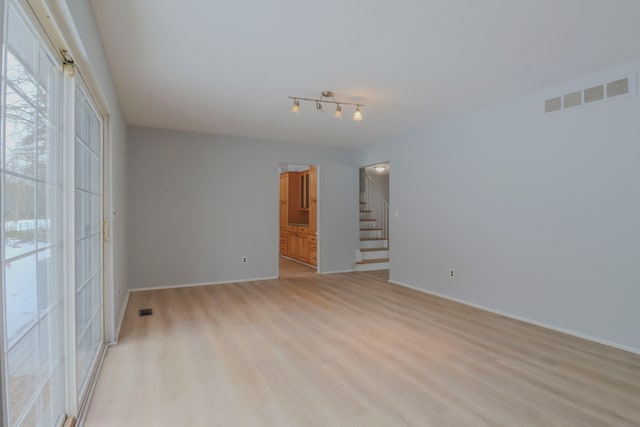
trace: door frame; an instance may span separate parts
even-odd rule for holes
[[[307,166],[305,167],[315,166],[316,170],[316,221],[317,254],[317,264],[315,268],[317,274],[320,274],[321,270],[321,258],[320,254],[321,240],[320,217],[320,206],[321,202],[320,191],[320,165],[314,162],[296,161],[292,161],[288,162],[284,161],[280,161],[276,163],[277,194],[277,200],[280,201],[280,192],[279,179],[282,168],[289,165],[298,166]],[[278,203],[277,219],[278,229],[276,244],[276,265],[277,277],[280,278],[279,258],[280,260],[280,219],[279,214],[280,204]]]

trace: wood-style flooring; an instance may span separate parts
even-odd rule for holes
[[[282,278],[278,280],[131,293],[119,343],[108,350],[84,426],[543,426],[640,426],[640,356],[531,325],[387,283],[382,273],[350,273]],[[138,309],[153,307],[153,317],[137,317]]]
[[[291,260],[286,258],[280,257],[279,260],[279,276],[281,279],[285,278],[302,277],[306,277],[315,276],[317,273],[317,269],[313,267],[300,263]]]

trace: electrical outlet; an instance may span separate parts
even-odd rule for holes
[[[245,264],[247,263],[247,257],[245,256],[243,257],[242,258],[242,263]]]
[[[449,276],[451,278],[455,278],[455,274],[454,269],[450,269]]]

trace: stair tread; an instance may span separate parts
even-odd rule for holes
[[[389,258],[381,258],[379,259],[374,259],[358,261],[357,264],[368,264],[377,263],[388,262],[389,260]]]
[[[383,251],[385,251],[389,250],[389,247],[381,247],[377,248],[360,248],[360,251],[363,252]]]
[[[364,241],[379,240],[387,240],[387,238],[385,237],[373,237],[369,238],[360,238],[360,241]]]

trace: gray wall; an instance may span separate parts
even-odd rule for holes
[[[358,239],[358,216],[357,169],[353,165],[353,151],[347,149],[142,128],[130,128],[128,151],[129,194],[128,209],[129,230],[128,251],[130,258],[128,279],[132,288],[158,287],[187,284],[212,283],[274,277],[278,275],[279,223],[279,186],[278,163],[319,165],[319,267],[321,272],[352,270]],[[240,263],[243,256],[248,256],[248,264]]]
[[[398,219],[391,215],[391,280],[620,346],[640,351],[640,310],[637,305],[640,300],[640,98],[634,95],[549,114],[544,114],[544,99],[606,81],[611,81],[640,69],[637,63],[554,88],[471,113],[462,114],[392,141],[384,141],[356,151],[356,167],[389,160],[393,168],[391,211],[398,210]],[[450,267],[457,271],[454,280],[448,277]]]
[[[111,152],[111,180],[110,185],[112,192],[111,242],[113,253],[113,287],[107,290],[113,294],[114,305],[113,312],[108,315],[112,331],[123,308],[128,289],[127,274],[127,248],[126,241],[127,235],[126,214],[127,189],[126,160],[127,126],[123,117],[104,51],[91,5],[88,0],[66,0],[68,8],[83,45],[87,60],[96,78],[109,109],[108,127],[109,141]],[[106,216],[109,220],[109,211]]]

